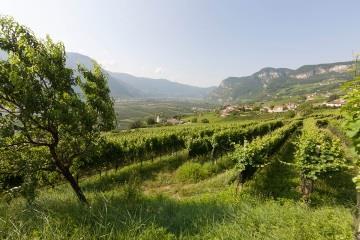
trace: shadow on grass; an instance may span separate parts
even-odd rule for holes
[[[352,180],[352,174],[347,171],[339,171],[321,178],[315,182],[314,187],[314,191],[311,197],[311,204],[315,206],[322,205],[342,205],[346,207],[353,207],[356,203],[356,196],[355,185]]]
[[[294,154],[296,150],[294,144],[290,141],[288,141],[279,154],[274,157],[272,164],[265,167],[256,173],[254,179],[250,184],[249,192],[275,199],[283,198],[296,201],[301,201],[302,197],[299,186],[300,186],[299,172],[297,171],[295,166],[282,163],[283,162],[290,163],[294,163]],[[346,171],[340,171],[328,175],[315,181],[314,187],[309,206],[313,207],[339,205],[346,207],[353,207],[356,202],[356,195],[355,186],[352,180],[352,175]]]
[[[255,176],[250,184],[251,188],[249,190],[250,192],[274,199],[283,198],[298,201],[301,197],[300,193],[296,190],[299,184],[298,174],[294,166],[282,163],[278,160],[288,163],[293,163],[294,159],[295,145],[290,141],[288,141],[277,155],[273,157],[271,164],[257,171]]]
[[[33,213],[46,212],[46,221],[39,219],[37,221],[33,214],[26,216],[36,222],[31,225],[41,229],[47,222],[58,225],[62,228],[62,231],[69,235],[64,237],[72,238],[78,229],[85,229],[88,235],[95,238],[108,235],[107,239],[119,239],[116,237],[132,232],[134,238],[128,239],[136,239],[146,229],[150,226],[155,226],[158,228],[165,229],[168,234],[178,237],[183,235],[192,236],[198,234],[206,226],[211,223],[220,223],[231,217],[233,209],[229,206],[214,200],[192,201],[178,201],[159,195],[155,197],[146,197],[132,187],[113,194],[102,195],[96,194],[91,200],[91,209],[85,207],[81,207],[76,201],[68,202],[53,200],[47,201],[46,205],[46,209],[36,209]]]
[[[106,191],[110,190],[120,184],[123,183],[135,180],[140,181],[147,179],[151,179],[154,175],[156,173],[160,171],[170,170],[174,170],[187,160],[188,156],[186,152],[179,152],[171,156],[163,157],[159,159],[152,161],[147,161],[142,163],[137,163],[123,168],[117,171],[113,170],[106,174],[102,176],[96,175],[80,184],[85,191],[92,191],[96,192],[101,191]]]

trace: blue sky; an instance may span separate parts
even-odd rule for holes
[[[42,37],[48,34],[56,40],[64,42],[67,51],[74,51],[90,56],[98,61],[107,69],[120,72],[125,72],[138,76],[169,79],[174,81],[201,86],[217,85],[223,79],[229,76],[242,76],[251,74],[264,67],[283,67],[296,68],[302,65],[351,60],[352,53],[360,50],[359,10],[360,6],[359,0],[198,0],[101,0],[1,0],[0,14],[10,15]]]

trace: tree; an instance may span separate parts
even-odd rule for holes
[[[290,111],[287,111],[283,114],[284,118],[291,118],[295,117],[296,114],[295,113],[293,110],[288,110]]]
[[[141,128],[143,125],[143,123],[139,120],[135,120],[137,121],[132,122],[130,126],[130,130],[131,129]]]
[[[146,119],[147,126],[148,125],[154,125],[156,123],[154,118],[152,117],[150,117]]]
[[[89,204],[74,175],[84,163],[84,158],[94,146],[100,137],[100,132],[115,128],[115,116],[113,108],[113,102],[109,95],[110,91],[107,85],[107,80],[99,65],[94,62],[94,68],[90,71],[80,65],[77,70],[70,69],[65,66],[66,58],[65,46],[61,43],[55,43],[48,37],[44,40],[38,38],[27,28],[19,24],[9,17],[0,17],[0,48],[7,53],[7,60],[0,60],[0,110],[4,113],[0,120],[0,171],[7,169],[11,173],[23,176],[23,185],[28,184],[27,178],[31,178],[33,185],[37,182],[42,173],[59,173],[71,186],[81,203]]]
[[[197,123],[198,121],[199,120],[195,117],[191,119],[192,124],[193,123]]]
[[[297,109],[297,112],[302,116],[306,116],[312,114],[314,110],[313,111],[313,106],[312,104],[308,102],[303,102],[305,103],[300,104]]]
[[[347,94],[345,98],[347,102],[342,109],[346,119],[345,127],[348,135],[352,140],[355,151],[360,155],[360,77],[356,77],[354,80],[347,83],[342,87],[347,90]],[[358,175],[353,179],[356,185],[357,195],[357,212],[355,217],[356,235],[356,239],[360,240],[360,173],[358,168]],[[358,159],[356,161],[358,164]]]
[[[345,114],[346,120],[346,128],[348,132],[348,135],[352,138],[354,145],[356,151],[360,154],[360,77],[358,77],[354,79],[354,80],[347,83],[342,87],[346,89],[347,89],[347,94],[345,98],[347,102],[342,109]]]

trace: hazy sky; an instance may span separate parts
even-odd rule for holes
[[[217,85],[221,80],[229,76],[241,76],[248,75],[264,67],[285,67],[296,68],[302,65],[339,61],[351,60],[352,52],[360,50],[360,18],[359,14],[360,0],[186,0],[130,0],[124,1],[112,0],[0,0],[0,14],[10,15],[42,37],[48,34],[56,40],[64,41],[67,51],[74,51],[90,56],[98,61],[107,69],[120,72],[126,72],[134,75],[158,78],[167,78],[174,81],[201,86]]]

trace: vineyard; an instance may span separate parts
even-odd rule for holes
[[[355,157],[346,143],[347,139],[341,128],[342,118],[335,114],[320,113],[303,118],[271,119],[259,122],[255,120],[223,122],[208,124],[140,129],[116,133],[104,133],[85,160],[75,167],[77,180],[90,200],[91,209],[79,206],[72,192],[58,175],[42,175],[38,180],[40,187],[37,198],[29,204],[25,193],[20,189],[11,188],[12,180],[25,177],[9,175],[3,177],[2,203],[0,209],[0,237],[7,239],[31,239],[40,237],[47,239],[99,239],[202,239],[275,239],[305,239],[351,239],[353,235],[351,211],[355,203],[355,187],[351,180],[354,175]]]
[[[312,4],[309,10],[308,4],[260,3],[230,1],[225,4],[215,1],[202,2],[194,1],[114,1],[106,3],[99,1],[71,4],[60,1],[5,1],[1,3],[0,28],[0,240],[130,240],[360,240],[360,54],[353,53],[353,61],[304,65],[294,69],[271,66],[286,60],[286,66],[292,66],[307,59],[338,59],[354,48],[356,4]],[[35,32],[43,34],[49,31],[65,40],[70,48],[48,36],[40,37]],[[265,67],[247,77],[237,75],[260,66]],[[101,65],[92,57],[68,50],[86,52],[101,58]],[[331,36],[330,48],[322,48],[325,36]],[[18,22],[14,17],[21,19],[30,26]],[[297,45],[296,52],[288,51]]]

